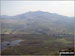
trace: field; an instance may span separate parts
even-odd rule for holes
[[[74,37],[71,35],[60,35],[62,36],[58,35],[49,35],[35,34],[2,34],[1,37],[1,44],[2,42],[1,49],[2,52],[0,53],[3,55],[59,55],[59,51],[68,49],[69,48],[73,48],[74,44]],[[9,42],[6,44],[7,45],[3,47],[4,44],[2,43],[5,41]],[[19,44],[16,43],[15,41],[16,40],[21,40],[23,41],[19,42]],[[13,40],[13,46],[11,43]],[[15,42],[16,44],[15,46]]]

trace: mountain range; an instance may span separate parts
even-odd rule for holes
[[[73,34],[74,32],[74,17],[70,17],[61,15],[55,13],[51,13],[42,11],[33,11],[35,12],[31,11],[29,12],[25,12],[27,13],[17,15],[15,16],[11,16],[1,15],[0,18],[1,27],[0,28],[1,28],[0,31],[1,33],[0,34],[60,34],[58,33],[65,34]]]

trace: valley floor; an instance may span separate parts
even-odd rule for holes
[[[38,55],[50,55],[48,56],[52,55],[50,56],[54,55],[58,56],[59,55],[59,51],[64,50],[70,51],[67,49],[73,49],[74,47],[73,48],[74,44],[74,37],[62,36],[50,35],[46,35],[32,34],[1,34],[1,54],[4,55],[35,55],[33,56]],[[73,51],[75,50],[70,50]]]

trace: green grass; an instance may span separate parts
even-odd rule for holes
[[[70,41],[65,40],[67,39],[62,38],[61,39],[57,39],[56,42],[60,42],[66,44],[73,43]]]
[[[44,40],[43,42],[47,44],[48,43],[56,42],[54,41],[56,40],[52,40],[48,39],[50,40]]]

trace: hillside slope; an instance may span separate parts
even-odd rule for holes
[[[33,12],[29,12],[22,14],[14,16],[4,16],[6,15],[0,16],[1,30],[0,29],[1,33],[0,34],[35,34],[33,33],[40,34],[60,34],[58,33],[67,34],[73,34],[74,28],[74,17],[69,17],[56,14],[52,13],[45,12],[41,11],[37,11]]]

